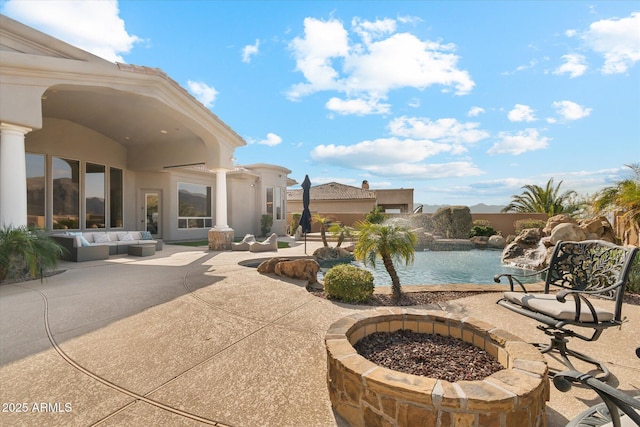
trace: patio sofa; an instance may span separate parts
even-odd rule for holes
[[[111,255],[120,254],[127,254],[129,245],[136,244],[155,244],[155,250],[161,250],[163,246],[163,242],[152,238],[148,232],[134,231],[124,231],[88,232],[69,232],[54,234],[50,236],[67,250],[63,259],[76,262],[106,259]]]

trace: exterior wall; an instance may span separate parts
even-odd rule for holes
[[[256,184],[257,192],[256,202],[258,215],[257,216],[257,228],[256,232],[250,234],[261,235],[261,216],[267,213],[267,187],[280,187],[282,192],[282,197],[284,201],[282,208],[282,219],[278,220],[274,215],[271,233],[275,233],[278,235],[285,235],[287,230],[288,221],[287,220],[287,214],[290,210],[286,199],[287,179],[287,174],[291,172],[287,169],[279,166],[263,164],[245,166],[251,172],[260,176],[259,182]],[[238,237],[241,233],[236,233]]]
[[[229,226],[234,230],[234,234],[236,238],[249,234],[257,235],[260,234],[260,210],[257,203],[260,189],[256,182],[256,178],[252,176],[245,178],[227,178],[227,189],[228,205],[230,209],[229,217]]]
[[[374,190],[376,195],[377,204],[387,209],[400,209],[400,213],[410,213],[413,209],[413,189],[385,189],[381,190]]]

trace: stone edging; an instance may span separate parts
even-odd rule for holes
[[[546,426],[545,402],[549,400],[548,368],[543,356],[538,349],[506,331],[497,328],[483,321],[469,317],[459,318],[445,312],[400,308],[380,308],[373,310],[356,313],[339,320],[330,327],[325,337],[328,361],[328,388],[333,407],[351,426],[450,426]],[[400,329],[409,329],[415,332],[452,336],[483,349],[495,358],[506,368],[480,381],[460,381],[456,383],[398,372],[379,366],[359,355],[351,345],[373,332],[393,332]]]

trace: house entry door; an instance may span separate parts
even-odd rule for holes
[[[149,191],[144,193],[144,208],[143,206],[144,214],[144,229],[150,232],[154,238],[162,238],[161,223],[161,216],[160,218],[161,210],[160,208],[161,204],[161,193],[157,191]]]

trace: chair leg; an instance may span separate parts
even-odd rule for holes
[[[567,348],[567,344],[568,340],[560,333],[554,333],[548,332],[548,335],[552,335],[552,337],[549,344],[533,344],[544,354],[556,350],[560,355],[563,364],[571,370],[577,370],[570,361],[569,357],[575,358],[596,366],[596,368],[603,373],[599,376],[594,376],[594,378],[604,382],[609,378],[610,372],[606,366],[602,363],[583,353]],[[550,370],[550,374],[556,374],[557,371]]]

